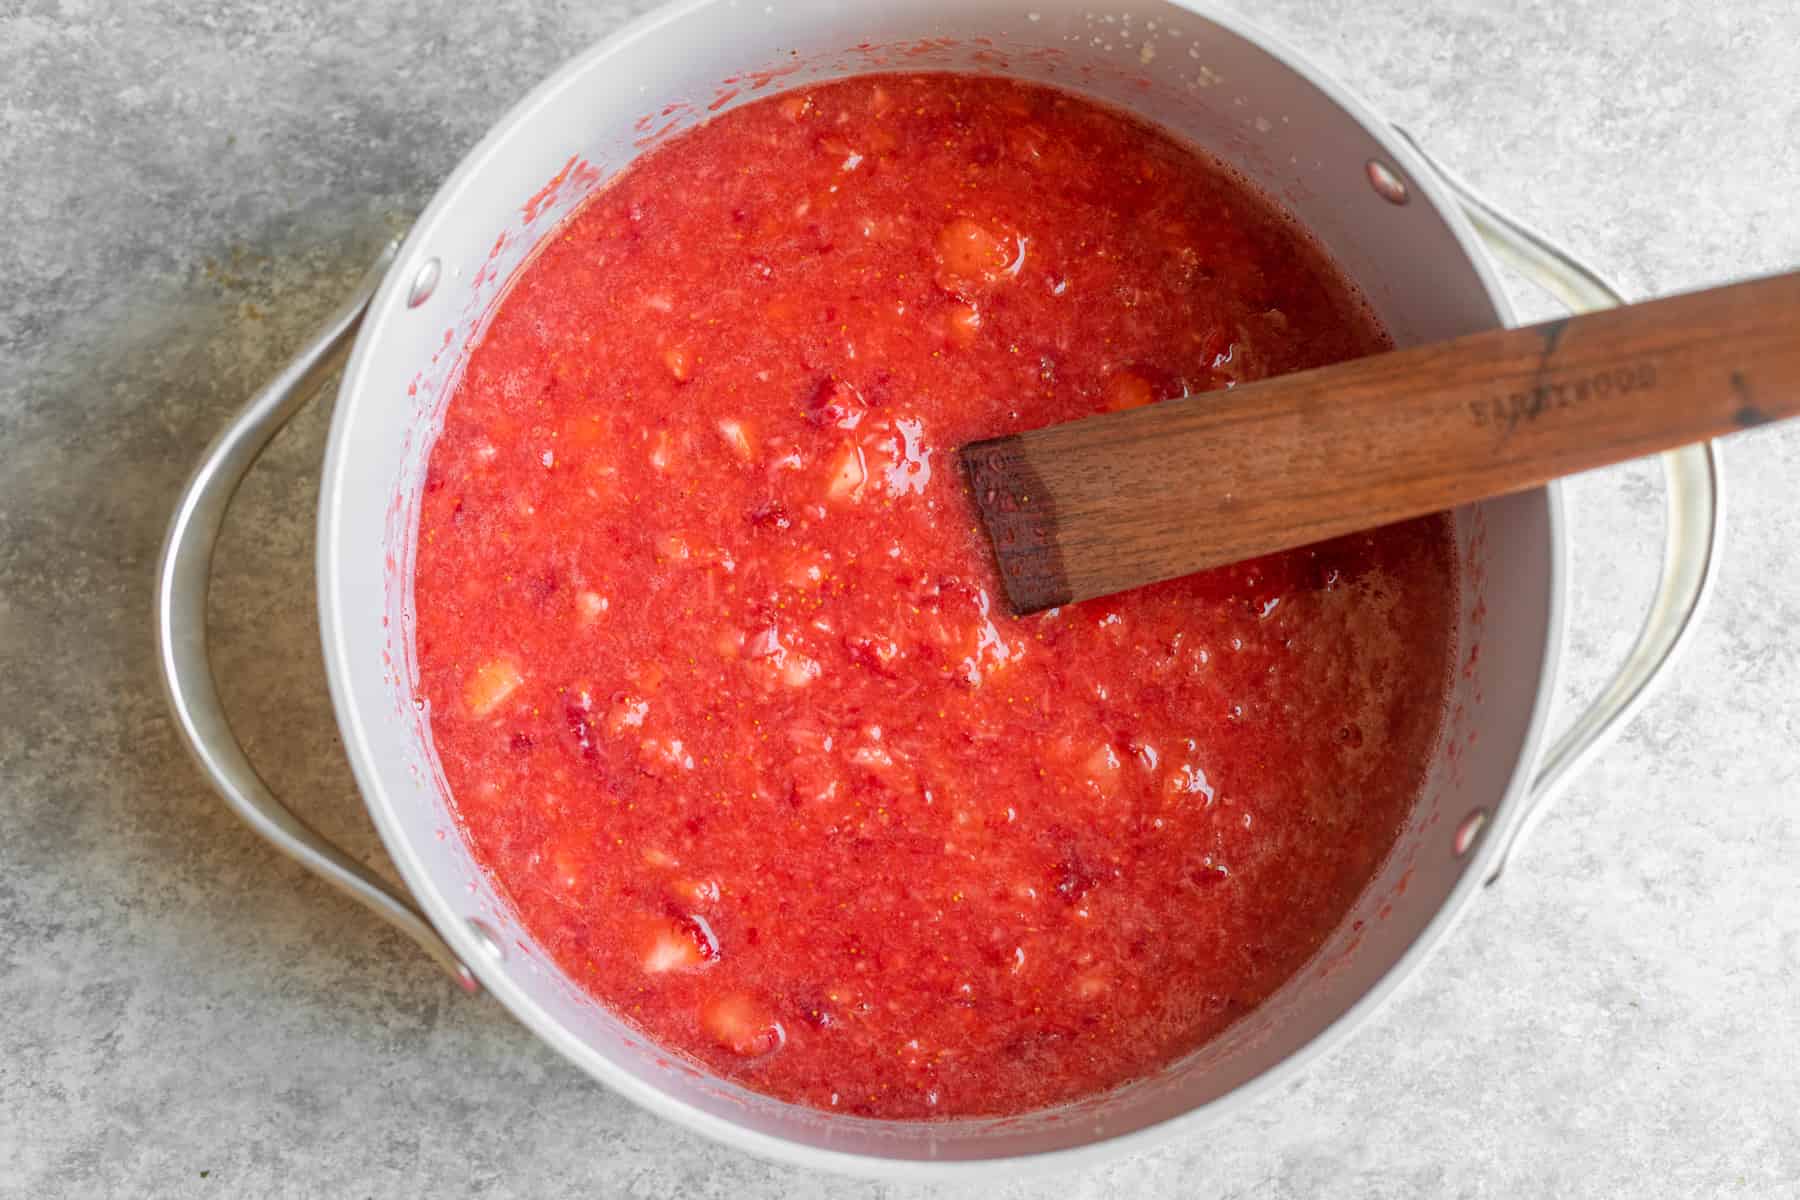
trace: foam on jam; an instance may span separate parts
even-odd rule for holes
[[[664,1045],[756,1090],[818,1107],[890,1118],[1009,1113],[1069,1100],[1143,1075],[1203,1043],[1261,1001],[1315,952],[1391,849],[1434,743],[1453,646],[1454,577],[1444,522],[1425,520],[1018,621],[1007,614],[951,454],[961,443],[1380,350],[1386,336],[1316,246],[1230,172],[1139,122],[1062,92],[983,77],[884,75],[807,88],[737,109],[659,147],[594,196],[521,273],[471,358],[429,462],[416,567],[418,681],[465,837],[533,935],[574,980]],[[1182,464],[1205,487],[1208,463]]]

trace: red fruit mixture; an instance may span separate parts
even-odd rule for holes
[[[886,74],[793,91],[725,114],[650,153],[592,199],[522,272],[470,360],[431,457],[416,564],[419,682],[465,836],[531,932],[574,980],[661,1043],[750,1088],[817,1107],[890,1118],[1010,1113],[1066,1101],[1143,1075],[1203,1043],[1257,1004],[1314,953],[1392,847],[1436,738],[1453,641],[1454,575],[1444,522],[1421,521],[1022,620],[1008,616],[952,458],[959,443],[1382,350],[1386,336],[1313,243],[1227,170],[1129,117],[1055,90],[978,77]]]

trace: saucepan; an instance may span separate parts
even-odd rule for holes
[[[1215,1123],[1286,1081],[1346,1036],[1439,944],[1566,779],[1631,715],[1680,650],[1706,599],[1720,546],[1721,476],[1710,446],[1666,455],[1667,549],[1649,618],[1619,672],[1558,741],[1542,745],[1561,641],[1568,565],[1564,521],[1555,487],[1470,506],[1453,514],[1462,578],[1459,663],[1443,733],[1396,851],[1312,962],[1219,1038],[1153,1076],[1078,1103],[1012,1117],[902,1123],[823,1113],[749,1092],[661,1050],[573,985],[521,927],[459,837],[424,715],[415,703],[410,569],[426,456],[467,352],[515,271],[583,198],[658,141],[717,111],[820,80],[871,70],[958,70],[1004,74],[1069,88],[1142,115],[1228,162],[1290,209],[1364,290],[1399,345],[1452,337],[1510,321],[1493,259],[1507,262],[1578,310],[1619,302],[1599,278],[1481,201],[1342,88],[1239,19],[1175,0],[917,0],[904,6],[825,0],[685,0],[640,19],[563,67],[514,108],[462,162],[403,240],[384,254],[352,299],[208,449],[177,510],[160,566],[157,633],[171,704],[187,742],[227,802],[276,845],[410,935],[465,988],[490,992],[532,1030],[605,1085],[691,1130],[772,1158],[865,1175],[964,1175],[1127,1151]],[[230,733],[206,661],[204,617],[212,543],[236,485],[270,437],[348,352],[321,487],[317,567],[325,659],[343,740],[368,809],[411,895],[399,894],[308,828],[273,796]]]

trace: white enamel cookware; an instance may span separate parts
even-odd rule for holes
[[[1228,161],[1291,209],[1363,288],[1400,345],[1455,336],[1510,319],[1488,254],[1505,259],[1579,310],[1618,302],[1602,281],[1475,198],[1350,95],[1267,37],[1198,4],[1135,0],[1104,8],[1070,0],[917,0],[903,5],[825,0],[684,0],[641,19],[569,62],[513,109],[447,180],[402,243],[388,250],[347,305],[209,448],[177,510],[159,569],[157,633],[172,706],[185,739],[228,803],[277,845],[408,933],[469,990],[484,988],[595,1079],[688,1128],[766,1156],[864,1175],[957,1177],[1130,1150],[1210,1124],[1288,1079],[1345,1036],[1440,942],[1569,774],[1630,716],[1691,631],[1712,579],[1721,519],[1719,470],[1709,447],[1665,456],[1670,522],[1661,582],[1644,630],[1618,675],[1557,743],[1541,746],[1561,638],[1567,552],[1555,488],[1476,505],[1454,514],[1463,579],[1460,643],[1474,665],[1457,673],[1448,720],[1420,800],[1391,859],[1314,961],[1224,1036],[1151,1078],[1067,1107],[1008,1119],[886,1122],[812,1111],[758,1096],[672,1059],[572,986],[513,918],[458,837],[411,683],[410,560],[425,456],[466,350],[511,275],[561,217],[642,151],[639,141],[702,119],[716,97],[727,107],[827,78],[868,70],[980,70],[1066,86],[1142,115]],[[318,575],[325,654],[339,725],[368,808],[411,893],[401,896],[306,827],[273,797],[232,737],[206,664],[204,613],[212,543],[236,484],[274,433],[348,351],[321,489]]]

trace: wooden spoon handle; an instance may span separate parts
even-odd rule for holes
[[[961,451],[975,502],[991,535],[1009,598],[1017,612],[1036,611],[1540,485],[1552,479],[1800,414],[1800,273],[1791,273],[1512,330],[1497,330],[970,445]]]

